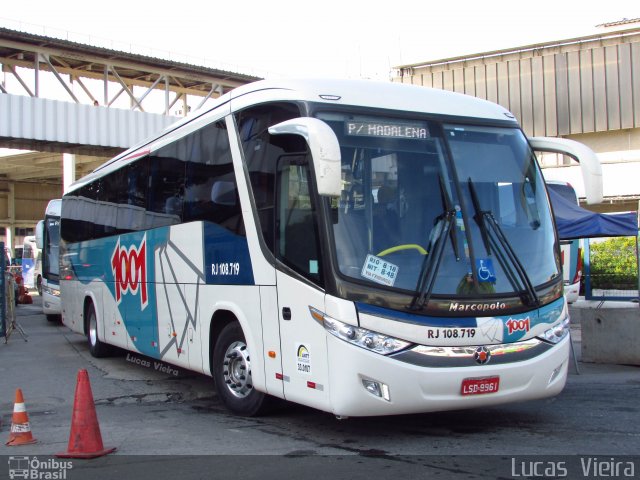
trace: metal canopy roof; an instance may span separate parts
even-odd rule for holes
[[[48,153],[34,152],[26,153],[4,157],[0,157],[0,181],[4,180],[8,180],[16,182],[34,182],[42,184],[60,184],[62,173],[62,156]],[[109,158],[104,158],[81,155],[76,155],[76,165],[79,176],[85,175],[91,171],[97,166]]]
[[[90,78],[104,80],[106,74],[110,82],[121,82],[137,86],[152,87],[161,76],[166,80],[169,90],[173,92],[204,96],[215,90],[212,96],[218,96],[238,86],[261,79],[245,74],[230,72],[98,47],[42,36],[0,28],[0,62],[6,68],[21,67],[33,69],[39,60],[39,69],[71,75],[77,78]],[[156,84],[156,88],[165,88],[166,84],[162,85]]]
[[[6,75],[12,75],[17,81],[19,92],[8,91],[9,87],[0,80],[0,94],[16,94],[34,98],[41,98],[39,72],[46,72],[47,78],[54,76],[67,92],[66,102],[86,105],[95,102],[104,107],[109,107],[123,93],[130,97],[130,109],[145,112],[145,99],[151,91],[163,90],[165,99],[164,114],[168,115],[173,105],[180,101],[186,102],[186,96],[198,96],[201,105],[210,98],[215,98],[237,87],[261,79],[254,76],[141,55],[13,30],[0,27],[0,63]],[[37,152],[0,157],[0,181],[61,183],[62,171],[61,152],[77,153],[76,162],[79,177],[122,150],[92,145],[59,145],[55,143],[27,138],[3,137],[0,141],[0,148],[33,150]],[[83,79],[92,79],[104,82],[104,98],[96,98],[89,88],[83,83]],[[23,69],[28,69],[36,73],[25,77]],[[81,102],[78,86],[84,91]],[[27,120],[22,118],[15,118],[16,123]]]

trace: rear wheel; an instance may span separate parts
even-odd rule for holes
[[[89,345],[89,350],[92,356],[99,358],[109,356],[112,352],[111,346],[100,341],[98,333],[97,318],[93,304],[87,307],[86,319],[87,323],[86,333]]]
[[[268,399],[266,395],[254,389],[252,380],[251,359],[244,335],[240,326],[237,322],[233,322],[223,328],[215,344],[213,355],[213,375],[219,397],[227,409],[238,415],[249,416],[259,415],[266,410]]]

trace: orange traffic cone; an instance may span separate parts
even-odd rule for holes
[[[30,427],[29,421],[24,402],[22,391],[18,388],[16,391],[11,430],[9,439],[5,444],[11,446],[24,445],[36,443],[37,440],[33,438]]]
[[[99,457],[114,452],[116,448],[104,448],[102,440],[87,370],[82,369],[78,372],[72,417],[71,429],[67,452],[57,453],[56,456],[63,458],[83,458],[87,459]]]

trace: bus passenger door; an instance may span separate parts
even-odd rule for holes
[[[308,155],[282,155],[278,160],[276,195],[275,252],[278,259],[284,266],[278,269],[276,276],[278,295],[278,314],[280,326],[284,393],[286,399],[325,410],[329,408],[328,376],[326,334],[324,328],[311,317],[309,306],[324,311],[324,291],[318,287],[322,282],[321,262],[319,248],[317,218],[312,198],[309,191],[310,183]]]
[[[324,328],[312,319],[309,306],[322,309],[324,305],[324,293],[302,281],[278,270],[276,275],[278,294],[278,314],[280,323],[282,367],[284,393],[285,399],[324,410],[329,410],[328,371],[326,335]]]

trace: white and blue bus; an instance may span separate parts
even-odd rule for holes
[[[232,412],[249,416],[261,412],[271,395],[342,416],[386,415],[477,407],[558,395],[565,385],[570,345],[568,309],[564,298],[560,251],[544,181],[528,140],[510,112],[493,103],[450,92],[398,84],[363,81],[282,81],[256,82],[221,96],[213,107],[195,114],[118,156],[75,183],[62,199],[61,285],[63,324],[87,336],[92,355],[106,355],[112,345],[212,376],[221,400]]]
[[[49,321],[55,321],[60,319],[61,313],[61,307],[59,277],[59,257],[60,229],[61,199],[52,199],[47,206],[45,212],[44,220],[39,221],[36,227],[36,243],[41,252],[41,283],[38,290],[42,297],[42,304],[43,312]]]

